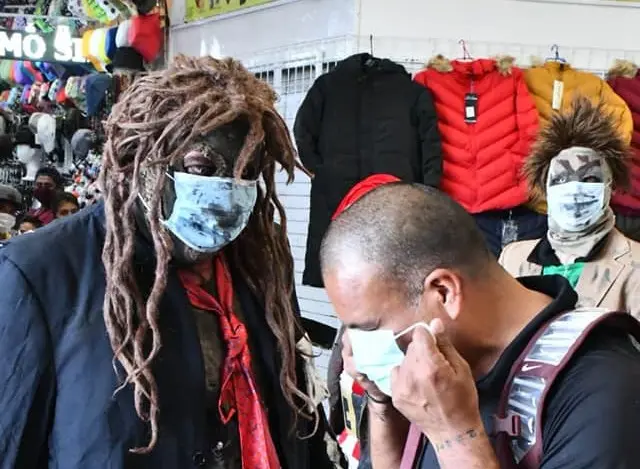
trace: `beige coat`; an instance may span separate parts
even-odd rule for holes
[[[596,260],[586,263],[576,287],[580,306],[596,306],[618,311],[627,311],[640,320],[640,243],[628,239],[618,231],[614,230],[607,243]],[[539,240],[514,242],[504,248],[498,262],[514,277],[538,275],[542,274],[542,266],[528,262],[527,259]]]

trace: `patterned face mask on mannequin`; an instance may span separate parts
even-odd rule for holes
[[[562,229],[568,232],[579,232],[592,225],[600,219],[604,213],[605,183],[587,183],[573,181],[549,187],[547,196],[548,200],[548,214]]]
[[[237,238],[247,225],[257,199],[257,181],[238,180],[233,178],[195,175],[177,171],[173,176],[166,174],[174,181],[176,198],[171,214],[168,219],[162,221],[163,225],[188,247],[198,252],[205,253],[217,252]],[[144,200],[140,197],[145,206]]]
[[[611,175],[607,166],[603,164],[602,159],[594,150],[580,147],[575,147],[563,151],[551,161],[547,182],[548,214],[551,222],[561,230],[571,233],[578,233],[588,229],[600,221],[608,208],[611,195]]]

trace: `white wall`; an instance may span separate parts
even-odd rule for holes
[[[294,44],[350,34],[354,32],[356,21],[355,9],[353,0],[280,0],[263,7],[243,10],[236,13],[194,23],[175,25],[183,12],[176,6],[173,13],[174,23],[171,33],[172,53],[183,53],[191,55],[213,54],[243,58],[255,52],[284,47]]]
[[[640,41],[637,33],[640,22],[640,8],[611,6],[600,6],[511,0],[402,0],[390,8],[389,0],[357,0],[361,11],[358,34],[392,37],[466,39],[472,46],[474,41],[529,44],[552,43],[569,46],[627,50],[640,48]],[[395,7],[402,2],[403,8]]]

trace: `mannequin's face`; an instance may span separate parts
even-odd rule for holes
[[[173,167],[169,169],[169,174],[180,172],[203,176],[232,177],[235,164],[242,148],[249,129],[247,123],[243,121],[237,121],[231,124],[218,128],[201,140],[195,143],[186,151],[182,160],[175,163]],[[181,263],[194,264],[213,256],[213,254],[198,252],[188,247],[171,234],[174,245],[174,259]],[[167,178],[162,195],[162,210],[164,219],[168,219],[172,212],[176,197],[173,180]],[[147,201],[151,199],[152,186],[158,170],[152,168],[146,170],[141,181],[143,187],[141,196]],[[243,176],[244,179],[256,179],[259,175],[259,158],[255,158],[256,164],[249,168]],[[211,216],[222,216],[212,212]]]
[[[553,186],[573,182],[596,183],[607,183],[610,181],[605,181],[606,167],[602,159],[596,155],[587,153],[583,154],[577,153],[576,154],[560,155],[553,159],[550,164],[548,182],[549,186]]]

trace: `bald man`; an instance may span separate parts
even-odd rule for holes
[[[425,186],[397,183],[379,187],[354,204],[333,222],[323,240],[321,255],[322,271],[328,296],[348,330],[343,339],[345,370],[365,388],[368,398],[371,456],[374,469],[397,469],[400,465],[410,423],[430,441],[418,454],[414,467],[425,469],[445,468],[494,469],[507,466],[496,455],[493,423],[499,400],[513,365],[537,332],[549,321],[575,308],[576,294],[564,278],[556,276],[513,279],[490,254],[471,216],[443,193]],[[544,403],[541,459],[536,468],[549,469],[607,468],[628,469],[639,467],[640,451],[636,436],[640,423],[640,353],[624,330],[602,327],[593,330],[560,376],[553,383]]]

